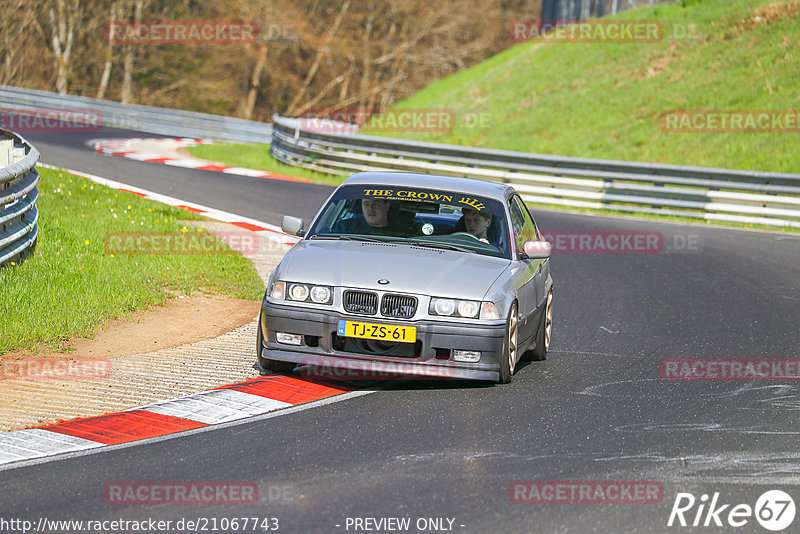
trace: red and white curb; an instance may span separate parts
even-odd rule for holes
[[[185,168],[220,172],[228,174],[297,182],[309,182],[309,180],[294,178],[266,171],[240,167],[215,164],[201,159],[183,156],[178,153],[178,149],[205,144],[214,144],[214,141],[195,138],[129,138],[127,139],[97,139],[91,140],[87,143],[95,152],[106,155],[119,156],[139,161],[158,163]]]
[[[283,375],[270,375],[175,399],[158,402],[123,412],[69,421],[41,427],[0,433],[0,465],[42,458],[66,453],[91,450],[107,446],[124,444],[254,417],[278,410],[325,399],[353,391],[359,388],[352,386],[331,384]]]
[[[334,384],[283,375],[269,375],[204,392],[154,403],[122,412],[68,421],[46,426],[0,433],[0,466],[64,454],[92,450],[106,446],[124,444],[146,439],[162,437],[190,430],[242,420],[356,391],[359,387]],[[177,207],[238,226],[284,244],[293,245],[298,239],[267,223],[177,199],[89,174],[40,163],[42,167],[68,172],[113,189]]]

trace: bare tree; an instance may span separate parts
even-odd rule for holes
[[[125,55],[123,67],[123,76],[121,92],[121,103],[132,103],[132,87],[133,71],[135,55],[135,45],[130,44],[126,44],[125,49]],[[134,25],[138,25],[142,19],[142,14],[144,7],[144,0],[136,0],[134,10]]]
[[[4,7],[4,16],[0,18],[0,56],[2,60],[0,67],[0,83],[11,85],[16,82],[23,67],[27,49],[22,45],[35,27],[35,11],[30,9],[26,0],[16,0]]]
[[[104,98],[108,85],[112,68],[113,52],[113,40],[110,33],[115,23],[117,22],[119,9],[119,2],[114,0],[111,5],[110,9],[109,32],[107,36],[108,40],[108,44],[106,50],[106,56],[103,70],[97,92],[97,98],[100,99]]]
[[[322,60],[330,51],[330,44],[334,38],[350,5],[350,0],[346,0],[343,4],[330,29],[327,35],[325,44],[319,48],[312,64],[302,84],[287,109],[286,113],[290,115],[301,113],[309,108],[306,105],[304,110],[299,104],[305,97],[310,85],[316,74]]]
[[[246,0],[239,7],[241,13],[245,13],[258,21],[260,29],[258,42],[247,46],[250,49],[254,51],[255,63],[250,74],[244,97],[240,102],[237,112],[239,117],[248,119],[252,118],[258,96],[261,83],[261,78],[268,59],[270,45],[269,40],[269,35],[265,33],[277,10],[272,0],[262,0],[256,3],[251,0]]]
[[[4,17],[0,18],[0,83],[109,98],[110,94],[124,101],[264,119],[276,111],[296,115],[315,107],[359,107],[386,109],[435,80],[476,63],[511,44],[507,26],[512,19],[537,17],[540,0],[363,0],[357,3],[352,0],[191,0],[4,0]],[[112,43],[103,38],[103,24],[121,20],[133,24],[147,18],[186,20],[251,20],[270,30],[255,44],[161,46]],[[281,41],[280,29],[291,28],[297,37]],[[584,0],[558,0],[579,3]]]
[[[55,0],[55,6],[51,5],[48,12],[51,34],[51,42],[56,64],[56,90],[61,94],[67,94],[70,63],[77,24],[80,13],[80,0]]]

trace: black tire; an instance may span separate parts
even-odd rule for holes
[[[545,307],[542,314],[536,337],[536,347],[531,351],[529,351],[529,359],[533,361],[542,361],[546,359],[551,340],[552,332],[552,325],[553,311],[552,307],[553,297],[553,293],[551,288],[546,300]]]
[[[257,328],[257,356],[258,364],[263,374],[266,374],[268,371],[278,373],[282,372],[286,373],[291,372],[295,368],[296,364],[291,362],[286,362],[263,358],[262,354],[263,344],[263,337],[261,325],[261,313],[259,316]]]
[[[515,301],[512,306],[507,319],[505,336],[500,361],[500,369],[498,383],[503,384],[511,382],[517,358],[518,346],[518,328],[517,305]]]

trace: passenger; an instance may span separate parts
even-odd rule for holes
[[[462,211],[464,224],[467,232],[471,234],[481,241],[485,243],[489,244],[487,232],[492,223],[492,214],[488,212],[481,212],[471,208],[463,208]]]

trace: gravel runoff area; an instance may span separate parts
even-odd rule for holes
[[[175,347],[145,353],[110,358],[111,370],[107,377],[88,380],[35,380],[17,379],[0,381],[0,430],[12,430],[81,417],[87,417],[125,410],[158,401],[183,396],[259,376],[256,364],[255,347],[257,316],[251,322],[215,338]],[[210,221],[191,221],[214,233],[227,232],[251,236],[257,239],[258,245],[242,250],[243,255],[251,260],[265,283],[271,271],[290,247],[253,232],[245,231],[229,224]]]

